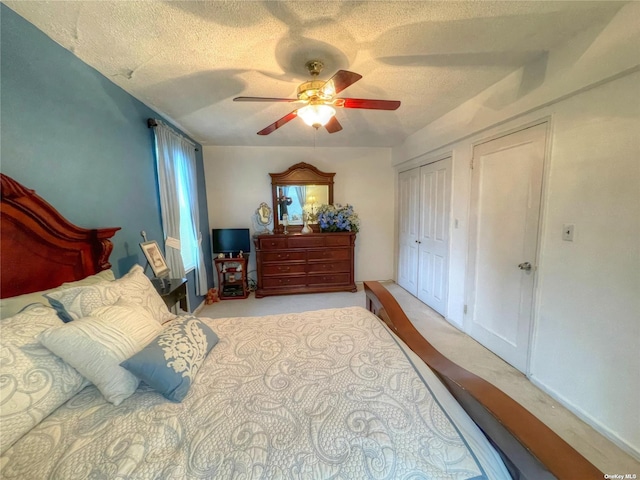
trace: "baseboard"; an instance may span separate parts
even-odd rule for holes
[[[205,304],[204,299],[199,305],[193,312],[193,316],[194,315],[198,316],[197,315],[205,306]]]
[[[638,460],[640,460],[640,451],[627,443],[614,432],[602,424],[587,413],[569,401],[564,397],[537,380],[534,376],[528,376],[531,383],[544,392],[549,395],[557,401],[564,407],[608,439],[622,450]]]

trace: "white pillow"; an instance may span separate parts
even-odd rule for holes
[[[57,311],[60,318],[65,322],[70,322],[91,315],[96,308],[112,305],[121,297],[121,291],[115,281],[106,281],[92,285],[75,287],[49,293],[43,295],[48,299],[51,306]]]
[[[113,304],[121,297],[145,308],[160,324],[175,319],[176,315],[171,313],[151,282],[144,272],[141,266],[135,265],[129,272],[120,279],[110,282],[102,282],[88,286],[77,287],[45,294],[51,305],[58,311],[60,317],[63,321],[68,322],[91,315],[96,308]]]
[[[18,313],[25,307],[34,303],[41,303],[45,305],[49,305],[49,303],[43,295],[70,288],[89,285],[106,281],[111,281],[115,279],[113,271],[109,269],[87,277],[78,281],[64,283],[59,287],[52,289],[6,298],[0,300],[0,318],[5,318],[10,317]]]
[[[118,405],[135,391],[139,383],[138,379],[119,364],[141,350],[162,331],[162,327],[144,308],[120,298],[114,305],[100,307],[94,310],[91,315],[43,332],[36,337],[41,343],[76,369],[99,389],[107,401]]]
[[[100,283],[104,281],[111,281],[115,280],[115,276],[112,270],[108,269],[109,270],[104,270],[94,275],[91,275],[81,280],[63,283],[59,288],[63,289],[82,286],[86,286],[95,284]]]
[[[122,297],[146,308],[158,322],[163,323],[176,318],[175,314],[171,313],[159,294],[150,280],[144,273],[143,269],[140,265],[136,265],[131,268],[129,272],[121,278],[113,282],[120,287],[120,293]]]
[[[39,343],[35,336],[48,329],[63,325],[55,310],[42,304],[34,304],[13,317],[3,319],[0,323],[0,453],[3,452],[57,408],[72,397],[89,383],[74,369]]]

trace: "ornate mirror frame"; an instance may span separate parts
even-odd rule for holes
[[[280,224],[280,214],[278,198],[278,187],[300,185],[326,185],[328,188],[328,203],[333,205],[333,189],[335,173],[322,172],[312,165],[303,162],[299,162],[283,172],[279,173],[270,173],[272,188],[272,197],[274,229],[274,233],[281,233],[283,229]],[[291,233],[302,231],[303,225],[289,225],[286,230]]]

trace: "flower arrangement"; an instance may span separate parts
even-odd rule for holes
[[[347,204],[343,206],[339,204],[329,205],[320,205],[317,211],[317,221],[322,231],[329,232],[345,231],[358,232],[359,230],[360,220],[352,205]]]

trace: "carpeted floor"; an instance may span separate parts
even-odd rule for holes
[[[640,462],[619,448],[529,381],[524,375],[468,336],[451,325],[441,316],[393,282],[383,283],[394,296],[420,333],[445,355],[463,367],[489,381],[512,397],[539,418],[606,474],[635,474],[640,476]],[[356,293],[347,292],[319,294],[276,296],[257,299],[252,294],[248,299],[222,301],[203,308],[197,312],[198,316],[213,318],[256,316],[352,306],[365,306],[365,296],[361,285]]]
[[[352,306],[360,306],[365,307],[365,296],[361,284],[357,293],[345,292],[340,292],[325,294],[309,294],[278,296],[272,296],[256,299],[252,292],[247,299],[235,299],[221,301],[205,307],[198,312],[199,317],[219,318],[249,316],[260,316],[283,313],[291,313],[328,308],[336,308]]]

